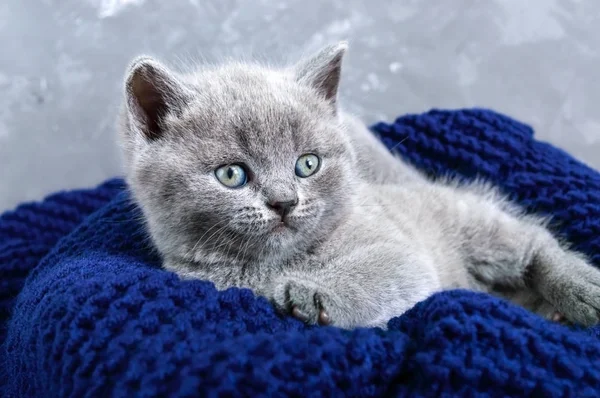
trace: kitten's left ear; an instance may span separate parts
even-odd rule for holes
[[[335,45],[328,46],[324,48],[316,54],[300,62],[295,69],[295,75],[298,82],[309,85],[317,90],[324,98],[330,102],[335,112],[338,89],[341,75],[341,67],[343,57],[348,47],[348,42],[342,41]]]

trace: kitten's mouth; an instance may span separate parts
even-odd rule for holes
[[[272,229],[273,234],[274,233],[280,233],[293,230],[293,229],[286,220],[281,220],[277,222],[276,222]]]

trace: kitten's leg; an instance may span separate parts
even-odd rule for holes
[[[505,203],[491,195],[479,194],[454,190],[455,194],[448,196],[453,199],[446,203],[448,209],[454,210],[446,224],[449,234],[460,233],[454,239],[459,242],[470,273],[478,285],[487,288],[490,292],[512,290],[516,292],[530,292],[544,299],[569,321],[587,326],[599,323],[600,303],[600,271],[585,260],[581,255],[565,249],[549,231],[536,218],[520,216]],[[546,307],[545,315],[552,318],[555,314]]]
[[[419,257],[406,247],[388,244],[365,246],[355,251],[348,251],[324,261],[310,260],[276,268],[270,267],[243,274],[229,264],[214,264],[210,266],[193,265],[179,260],[167,259],[164,264],[166,269],[175,272],[183,279],[199,279],[212,282],[219,291],[233,286],[248,288],[258,295],[268,298],[280,312],[291,315],[309,324],[333,325],[344,328],[377,326],[385,328],[389,319],[401,314],[440,288],[431,259]],[[412,268],[419,271],[411,273]]]
[[[399,245],[369,245],[329,259],[324,264],[309,264],[300,270],[284,274],[274,280],[266,295],[281,312],[291,315],[309,324],[332,325],[343,328],[366,327],[378,327],[385,328],[390,319],[403,313],[440,288],[435,269],[429,258],[422,258]]]
[[[227,264],[217,264],[209,266],[194,265],[174,259],[166,259],[164,265],[166,269],[175,272],[183,279],[198,279],[212,282],[219,291],[231,287],[242,287],[251,289],[257,295],[266,297],[272,302],[279,312],[289,315],[309,324],[333,325],[344,328],[351,328],[361,326],[377,326],[385,328],[389,319],[404,312],[431,293],[430,288],[437,285],[432,280],[435,270],[430,266],[430,276],[420,273],[414,282],[409,273],[401,278],[388,272],[396,268],[391,262],[397,263],[402,255],[396,246],[380,247],[371,246],[356,252],[352,252],[337,256],[325,262],[307,261],[287,265],[276,270],[272,267],[254,272],[242,274],[239,270]],[[426,268],[418,267],[421,271]]]

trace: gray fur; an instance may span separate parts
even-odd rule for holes
[[[600,305],[600,273],[581,256],[564,248],[548,231],[542,218],[526,215],[483,182],[460,187],[451,181],[431,181],[392,155],[355,118],[337,110],[337,91],[346,44],[341,42],[290,68],[274,69],[254,64],[233,63],[205,68],[187,75],[178,75],[151,58],[137,58],[128,71],[120,131],[129,187],[143,211],[152,239],[164,258],[164,266],[185,278],[200,278],[214,282],[217,288],[247,287],[270,299],[277,308],[310,323],[330,323],[340,327],[385,326],[388,321],[435,292],[453,288],[465,288],[501,295],[549,318],[557,311],[569,320],[585,325],[597,324]],[[251,171],[248,185],[230,190],[218,182],[213,172],[218,166],[243,162]],[[321,170],[307,178],[298,178],[293,171],[297,158],[309,152],[322,157]],[[282,218],[266,205],[268,201],[299,199],[282,229]]]

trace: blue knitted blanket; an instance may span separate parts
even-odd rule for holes
[[[128,198],[121,180],[113,180],[93,189],[58,193],[38,203],[23,205],[0,217],[0,366],[3,397],[56,397],[275,396],[509,396],[598,396],[600,392],[600,328],[580,331],[548,322],[507,302],[486,295],[454,290],[436,294],[389,323],[389,330],[367,329],[344,331],[331,327],[307,327],[295,320],[278,316],[267,301],[242,288],[218,292],[208,281],[184,281],[159,268],[159,260],[139,222],[140,213]],[[484,177],[499,185],[511,198],[531,210],[554,215],[554,229],[600,266],[600,175],[556,148],[534,140],[532,128],[489,110],[436,111],[401,117],[394,123],[373,126],[388,147],[393,147],[410,162],[432,174],[452,174],[463,178]]]

